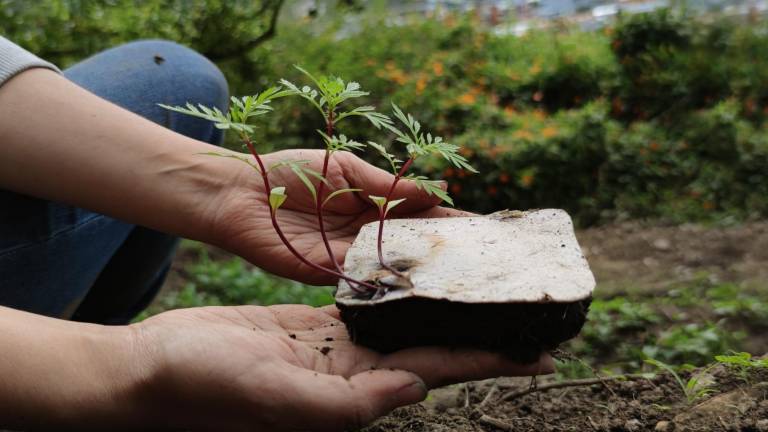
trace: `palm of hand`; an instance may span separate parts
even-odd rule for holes
[[[176,421],[197,429],[206,425],[223,430],[342,430],[361,426],[399,406],[417,402],[426,396],[426,388],[456,382],[502,375],[532,374],[551,370],[551,364],[517,365],[500,355],[477,351],[440,348],[418,348],[382,355],[352,343],[335,307],[315,309],[307,306],[285,305],[269,307],[252,306],[199,308],[167,312],[138,324],[145,347],[161,347],[162,376],[158,378],[177,407]]]
[[[225,238],[225,247],[270,272],[313,284],[333,284],[335,279],[324,273],[315,271],[297,260],[282,243],[273,229],[269,213],[268,198],[259,174],[247,169],[241,176],[241,186],[231,192],[216,211],[215,224],[222,233],[219,237]],[[328,182],[323,195],[327,197],[330,191],[346,188],[364,189],[361,193],[347,193],[336,196],[324,208],[325,229],[336,259],[343,265],[343,258],[362,225],[377,219],[377,210],[366,198],[368,194],[384,195],[392,182],[393,176],[364,162],[350,153],[335,153],[330,161],[326,178]],[[277,213],[278,222],[292,245],[310,261],[328,268],[334,268],[322,240],[315,211],[314,197],[289,169],[281,169],[270,172],[270,186],[285,186],[288,199]],[[401,182],[395,192],[395,197],[407,196],[408,200],[398,208],[398,217],[428,217],[458,215],[457,211],[433,207],[440,201],[416,190],[412,185]],[[325,152],[318,150],[297,150],[280,152],[264,156],[267,166],[283,159],[310,160],[308,167],[320,172]]]

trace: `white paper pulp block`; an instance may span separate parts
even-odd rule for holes
[[[595,280],[577,242],[571,219],[565,211],[556,209],[525,211],[503,211],[486,216],[426,219],[398,219],[385,221],[383,249],[386,262],[409,276],[412,287],[382,268],[378,262],[376,245],[378,221],[364,226],[346,256],[345,272],[355,279],[369,281],[377,279],[385,284],[397,286],[380,298],[372,300],[355,298],[355,293],[343,279],[337,293],[337,301],[345,305],[380,303],[411,297],[438,299],[468,303],[567,303],[589,298],[595,286]]]

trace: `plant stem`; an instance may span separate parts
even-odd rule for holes
[[[319,230],[329,258],[339,273],[344,272],[336,259],[326,233],[325,229],[322,209],[323,197],[325,182],[320,181],[317,188],[316,199],[316,211],[318,222]],[[330,106],[328,109],[328,115],[326,123],[326,133],[329,138],[333,133],[334,111]],[[329,161],[331,154],[330,150],[326,147],[322,171],[322,178],[326,179]]]
[[[281,240],[291,253],[303,263],[314,269],[324,272],[347,281],[351,288],[360,294],[368,292],[360,288],[362,285],[372,291],[377,291],[381,288],[369,283],[357,280],[346,275],[341,272],[337,272],[312,262],[307,259],[294,248],[283,232],[278,223],[276,216],[276,212],[270,207],[270,215],[273,227]],[[259,167],[267,195],[270,193],[271,189],[267,171],[251,140],[247,137],[243,137],[242,139],[255,159]]]
[[[413,156],[409,158],[397,173],[393,182],[385,198],[385,202],[379,209],[379,221],[377,245],[378,256],[381,266],[388,270],[396,276],[407,280],[408,278],[399,271],[386,263],[383,256],[382,248],[384,223],[386,216],[386,209],[392,197],[392,195],[397,184],[402,177],[407,171],[414,160]]]

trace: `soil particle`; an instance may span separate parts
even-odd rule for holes
[[[165,58],[159,55],[154,55],[153,59],[156,64],[159,65],[163,64],[165,62]]]
[[[321,348],[320,351],[323,355],[327,355],[332,349],[332,348],[328,346],[325,346]]]
[[[329,342],[334,341],[334,338],[330,337],[327,337],[326,336],[325,341]]]
[[[289,337],[292,339],[296,339],[296,335],[294,334],[289,334]]]

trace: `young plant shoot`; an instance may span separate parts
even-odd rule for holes
[[[441,138],[422,132],[419,122],[393,104],[393,115],[407,130],[402,132],[387,115],[376,112],[373,106],[348,107],[350,101],[367,95],[356,82],[346,82],[341,78],[329,76],[316,77],[302,68],[295,67],[310,80],[312,85],[298,86],[284,79],[280,80],[281,87],[271,87],[256,95],[239,98],[233,97],[227,114],[218,109],[188,103],[185,107],[161,105],[165,109],[213,121],[216,128],[235,131],[252,158],[226,153],[211,152],[205,154],[236,159],[249,165],[261,176],[265,189],[269,194],[270,215],[272,224],[279,238],[294,256],[306,265],[345,280],[361,296],[371,297],[383,295],[388,288],[379,281],[359,281],[345,274],[334,254],[325,230],[323,210],[330,201],[344,193],[365,193],[360,189],[349,188],[326,191],[332,187],[326,179],[330,160],[335,152],[344,151],[363,150],[369,145],[387,160],[395,177],[385,197],[368,195],[372,202],[377,206],[379,219],[378,240],[378,255],[381,266],[409,285],[408,277],[385,262],[382,247],[384,221],[391,210],[405,200],[392,197],[398,182],[402,180],[412,181],[429,195],[435,195],[452,205],[452,200],[441,186],[443,182],[430,180],[423,176],[408,175],[408,170],[418,158],[431,154],[439,154],[459,169],[476,172],[458,152],[458,146],[444,142]],[[272,101],[287,96],[300,97],[316,109],[323,119],[322,128],[317,131],[325,146],[325,154],[321,173],[310,169],[306,160],[283,160],[266,167],[252,139],[253,127],[252,121],[272,111]],[[294,248],[281,229],[277,216],[278,210],[289,197],[285,186],[275,186],[270,183],[269,172],[280,168],[288,168],[297,176],[313,197],[319,232],[330,260],[336,268],[330,268],[311,262]],[[363,117],[378,129],[385,128],[395,134],[395,141],[404,145],[407,159],[404,163],[382,145],[368,140],[367,145],[336,133],[340,122],[349,117]]]

